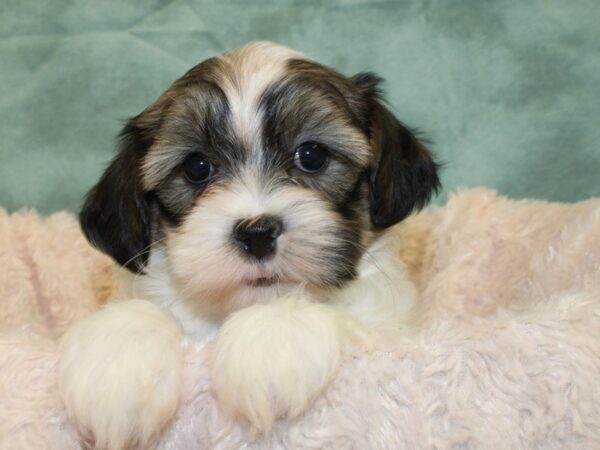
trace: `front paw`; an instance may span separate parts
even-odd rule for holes
[[[94,442],[94,449],[150,448],[164,427],[174,415],[178,404],[181,390],[183,363],[182,337],[179,325],[172,319],[151,303],[139,300],[131,300],[110,305],[82,320],[69,329],[60,342],[59,383],[60,392],[69,416],[86,439]]]
[[[230,417],[246,419],[259,432],[268,433],[275,419],[284,417],[293,418],[305,411],[333,377],[339,365],[346,336],[353,333],[347,319],[325,306],[298,299],[290,299],[275,305],[256,305],[237,312],[225,322],[215,344],[212,369],[212,384],[223,412]]]

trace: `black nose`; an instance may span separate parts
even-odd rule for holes
[[[236,223],[233,230],[233,236],[235,240],[246,253],[260,259],[266,258],[274,253],[276,248],[276,238],[281,235],[283,225],[281,220],[276,217],[268,215],[262,215],[256,217],[242,220]]]

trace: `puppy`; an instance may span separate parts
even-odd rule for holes
[[[400,330],[414,302],[414,291],[398,258],[397,241],[384,231],[424,205],[439,186],[436,165],[426,147],[384,106],[378,87],[380,79],[370,72],[346,77],[295,51],[269,42],[258,42],[196,65],[123,129],[121,149],[96,186],[90,191],[80,216],[82,229],[92,243],[134,274],[127,300],[115,302],[71,327],[61,340],[60,390],[70,418],[97,448],[115,449],[152,446],[175,413],[181,391],[185,340],[212,340],[212,384],[223,414],[248,422],[255,429],[267,434],[276,418],[293,418],[304,412],[332,378],[345,352],[373,333]]]

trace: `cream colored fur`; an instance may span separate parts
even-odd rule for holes
[[[302,414],[321,392],[336,373],[344,352],[350,344],[356,344],[363,333],[359,327],[345,315],[325,305],[308,300],[303,293],[291,294],[275,304],[251,306],[236,312],[225,323],[218,336],[214,347],[211,368],[214,389],[223,412],[230,417],[247,419],[255,429],[268,434],[277,418],[293,419]]]
[[[183,344],[181,331],[177,322],[151,303],[143,300],[130,300],[111,304],[73,325],[60,340],[59,388],[69,416],[97,449],[148,448],[159,436],[163,428],[172,418],[178,406],[181,390],[183,371]]]
[[[153,279],[160,279],[167,270],[172,276],[168,283],[180,298],[176,301],[187,303],[197,316],[216,316],[222,319],[230,313],[243,307],[259,303],[267,303],[287,294],[301,284],[318,285],[325,271],[334,271],[335,267],[327,266],[327,259],[323,258],[323,248],[338,248],[340,243],[338,223],[339,219],[328,202],[319,197],[314,190],[298,186],[292,186],[274,189],[256,173],[247,173],[226,188],[220,189],[198,202],[181,226],[167,233],[165,250],[168,261],[152,260],[148,271]],[[262,264],[248,264],[231,242],[231,231],[236,221],[242,218],[255,217],[262,214],[270,214],[285,218],[286,231],[277,241],[278,250],[276,255]],[[280,281],[276,286],[265,288],[248,287],[246,281],[262,276],[277,276]],[[146,295],[151,295],[156,301],[164,302],[142,286],[147,282],[157,284],[147,279],[139,279],[138,286]]]

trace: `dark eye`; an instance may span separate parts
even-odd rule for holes
[[[213,170],[213,166],[206,158],[199,154],[191,154],[183,161],[183,167],[186,179],[192,183],[199,184],[207,181],[212,174]]]
[[[301,170],[308,173],[315,173],[324,167],[328,159],[328,154],[326,149],[318,143],[312,142],[306,142],[297,147],[294,157],[294,165]]]

